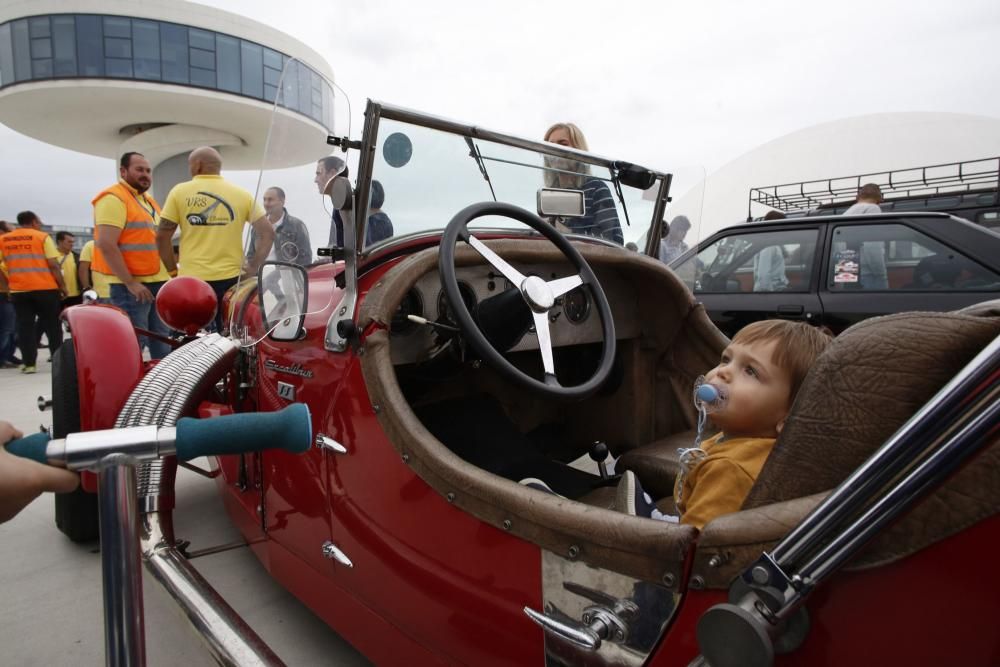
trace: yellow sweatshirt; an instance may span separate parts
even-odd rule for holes
[[[677,484],[683,483],[682,490],[675,487],[674,498],[682,498],[677,508],[680,513],[680,523],[694,526],[700,530],[708,523],[719,516],[739,511],[775,443],[774,438],[737,438],[723,441],[721,433],[701,443],[707,455],[685,476],[678,475]]]

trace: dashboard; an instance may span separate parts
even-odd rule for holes
[[[402,300],[390,326],[392,359],[394,364],[416,363],[427,359],[434,349],[438,335],[436,328],[408,320],[408,314],[450,326],[454,326],[438,271],[432,271],[420,278]],[[557,299],[549,314],[550,332],[554,348],[601,341],[601,323],[588,288],[580,287]],[[638,335],[637,299],[626,281],[612,271],[595,271],[611,305],[618,338]],[[513,287],[509,281],[488,265],[456,268],[460,291],[467,307],[473,312],[476,305]],[[570,266],[563,264],[540,264],[516,267],[525,275],[535,275],[547,280],[575,275]],[[523,351],[539,348],[532,326],[509,351]]]

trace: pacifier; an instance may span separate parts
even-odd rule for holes
[[[705,376],[699,376],[695,381],[693,395],[694,405],[699,412],[703,411],[707,413],[717,412],[726,406],[727,397],[723,390],[707,381]]]
[[[718,411],[725,407],[727,401],[726,394],[718,387],[708,382],[704,376],[700,376],[694,381],[693,400],[697,413],[697,426],[694,446],[687,448],[678,448],[680,468],[676,487],[675,502],[679,504],[682,500],[683,482],[688,473],[703,460],[708,456],[701,446],[705,426],[707,419],[707,414]]]

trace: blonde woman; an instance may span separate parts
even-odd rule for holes
[[[546,187],[583,190],[585,198],[585,213],[583,217],[565,219],[564,223],[570,232],[603,238],[623,245],[623,235],[611,190],[605,182],[591,175],[589,165],[573,159],[545,156],[544,161],[545,165],[544,180]],[[584,151],[590,150],[584,134],[575,124],[564,122],[552,125],[543,136],[545,141]]]

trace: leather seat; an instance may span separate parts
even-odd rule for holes
[[[615,466],[616,473],[631,471],[637,475],[645,491],[655,499],[672,496],[675,478],[680,469],[677,450],[694,446],[696,430],[681,432],[628,451],[620,456]]]

